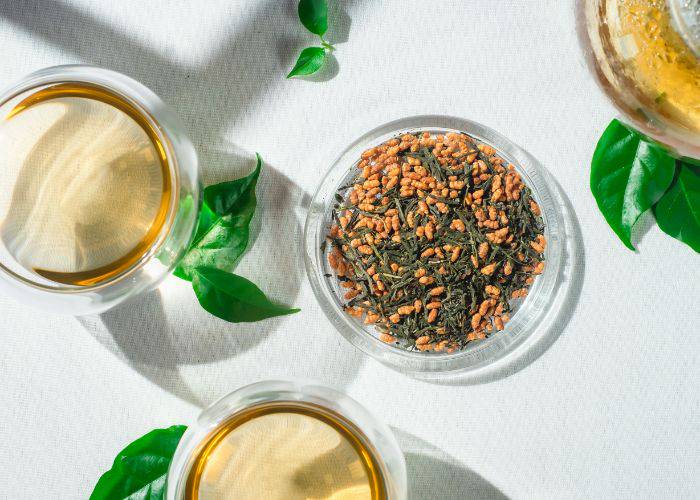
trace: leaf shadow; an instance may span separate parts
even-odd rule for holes
[[[328,4],[328,31],[324,36],[332,45],[340,45],[348,41],[352,20],[348,13],[347,7],[353,3],[353,0],[331,0]]]
[[[636,249],[635,251],[637,254],[639,245],[651,229],[657,224],[654,215],[653,210],[649,209],[642,214],[641,215],[635,224],[632,229],[631,240]]]
[[[402,450],[406,461],[408,480],[408,500],[438,499],[443,500],[461,500],[469,498],[484,500],[507,500],[507,496],[484,478],[461,463],[459,460],[433,445],[411,434],[396,428],[392,428]]]

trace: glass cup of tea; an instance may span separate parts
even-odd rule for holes
[[[407,493],[407,474],[403,455],[391,431],[354,400],[339,392],[311,382],[263,381],[244,387],[226,396],[205,410],[185,432],[175,452],[167,477],[167,500],[206,500],[224,498],[264,498],[270,500],[318,499],[351,500],[405,500]]]
[[[616,106],[637,129],[675,149],[679,154],[699,158],[700,154],[700,0],[577,0],[578,34],[589,66],[601,87]]]
[[[120,73],[91,66],[56,66],[32,73],[0,94],[0,286],[6,293],[42,309],[73,314],[100,313],[125,300],[153,288],[170,273],[185,252],[196,228],[201,194],[197,155],[179,120],[155,94],[141,84]]]

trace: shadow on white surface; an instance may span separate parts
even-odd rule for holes
[[[232,358],[253,348],[268,338],[284,322],[284,318],[272,319],[257,323],[229,324],[215,318],[199,308],[187,283],[185,293],[168,295],[164,301],[163,291],[153,291],[97,316],[78,318],[82,325],[106,347],[151,381],[179,397],[199,406],[233,389],[231,386],[221,387],[218,393],[213,387],[212,394],[204,394],[193,389],[184,378],[179,368],[187,365],[207,364]],[[301,240],[301,226],[296,216],[295,205],[299,206],[305,201],[303,191],[281,173],[266,163],[262,171],[258,189],[258,202],[260,207],[251,225],[251,237],[248,248],[256,247],[254,264],[245,266],[245,255],[242,267],[247,267],[244,274],[269,293],[274,300],[292,306],[297,297],[303,276],[300,245],[285,246],[283,256],[265,250],[279,247],[278,241],[296,242]],[[235,177],[248,173],[254,166],[253,155],[234,152],[209,151],[209,155],[239,170]],[[263,231],[262,216],[276,231]],[[215,183],[223,179],[210,179]]]
[[[545,353],[565,330],[576,309],[580,298],[585,276],[585,251],[581,230],[573,207],[557,181],[550,175],[549,180],[553,188],[558,191],[561,212],[566,239],[564,243],[563,266],[556,287],[556,299],[549,314],[545,317],[538,331],[504,359],[495,364],[465,375],[430,380],[436,384],[450,385],[471,385],[489,383],[504,378],[524,369],[533,363]]]
[[[188,132],[201,156],[201,164],[207,167],[209,158],[201,150],[202,145],[219,145],[223,133],[247,113],[251,104],[261,97],[270,85],[283,82],[288,68],[279,66],[277,52],[273,41],[288,32],[303,30],[301,24],[292,25],[285,20],[286,14],[280,7],[278,0],[259,0],[243,21],[239,22],[229,36],[204,56],[202,64],[185,64],[165,56],[91,14],[85,9],[57,0],[14,0],[0,10],[0,16],[31,35],[73,54],[75,59],[67,62],[92,64],[121,72],[143,83],[170,105],[186,124]]]
[[[299,325],[299,315],[270,319],[255,323],[230,324],[213,317],[199,307],[189,284],[172,276],[160,289],[143,295],[102,314],[78,318],[87,331],[119,358],[152,382],[182,399],[201,407],[240,386],[255,380],[281,376],[272,369],[283,366],[282,376],[306,377],[310,375],[323,379],[333,376],[333,383],[341,390],[353,380],[362,363],[362,356],[349,356],[333,347],[336,339],[334,335],[308,342],[303,349],[303,357],[285,357],[289,337],[303,338],[306,333]],[[298,216],[307,200],[302,190],[277,170],[266,164],[262,172],[258,189],[259,209],[252,223],[249,247],[255,249],[248,259],[245,255],[235,271],[255,281],[275,302],[293,306],[304,278],[301,257],[301,225]],[[250,154],[216,152],[230,164],[245,165],[238,174],[246,174],[254,163]],[[236,358],[254,350],[245,363]],[[326,359],[328,363],[320,364],[318,359]],[[288,324],[296,326],[284,329]]]
[[[484,478],[459,462],[459,460],[427,442],[413,435],[397,429],[392,428],[405,457],[407,467],[409,500],[461,500],[468,499],[491,500],[507,500],[507,496]]]
[[[199,397],[191,391],[179,373],[179,355],[175,346],[172,332],[164,312],[160,294],[157,289],[116,308],[99,315],[83,316],[77,318],[81,325],[103,345],[120,359],[155,384],[184,400],[201,407],[203,403]]]

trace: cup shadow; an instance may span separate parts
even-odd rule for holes
[[[561,212],[565,235],[562,271],[555,286],[555,301],[552,307],[552,311],[543,321],[538,332],[499,362],[467,374],[428,380],[436,384],[463,386],[485,384],[504,378],[524,369],[533,363],[549,349],[567,327],[580,299],[585,276],[585,250],[581,230],[572,205],[556,180],[547,172],[548,180],[558,196],[553,197],[560,202],[556,208]]]
[[[351,348],[338,344],[336,336],[330,334],[309,340],[299,314],[250,323],[230,324],[215,318],[199,307],[189,283],[171,276],[157,289],[99,315],[78,318],[83,327],[115,355],[155,384],[186,401],[202,407],[235,388],[262,378],[280,377],[310,377],[331,381],[341,390],[353,381],[363,361],[360,353],[348,352]],[[252,279],[273,301],[293,306],[304,278],[301,250],[302,231],[301,222],[308,197],[304,191],[273,167],[265,163],[257,188],[258,208],[251,224],[250,255],[244,255],[234,272]],[[210,170],[206,175],[210,182],[239,177],[250,172],[254,166],[254,155],[229,146],[225,149],[207,150],[202,154],[216,164],[225,162],[227,171]],[[311,305],[302,312],[307,317],[321,316]],[[291,342],[298,347],[289,348]]]
[[[171,276],[160,290],[155,290],[99,315],[78,318],[82,325],[106,347],[153,382],[186,400],[202,406],[202,395],[193,393],[179,372],[180,366],[203,364],[229,359],[253,348],[262,342],[285,322],[285,318],[272,318],[259,323],[245,324],[229,324],[215,318],[199,308],[188,283]],[[257,190],[259,207],[251,225],[251,237],[248,248],[255,247],[255,258],[243,258],[236,272],[251,278],[277,302],[292,305],[298,295],[300,284],[303,278],[299,245],[284,247],[284,256],[280,255],[278,241],[301,241],[301,225],[295,215],[304,199],[304,192],[280,172],[268,165],[264,165]],[[207,174],[214,183],[223,178],[235,178],[248,173],[254,166],[253,155],[236,152],[208,151],[204,156],[217,160],[217,164],[231,165],[237,174],[213,171]],[[268,220],[273,220],[278,229],[273,231],[266,229]],[[167,301],[164,300],[163,288],[168,288]],[[220,392],[225,393],[231,387],[224,387]],[[266,224],[260,222],[264,217]]]
[[[478,474],[459,462],[459,460],[420,438],[400,430],[392,428],[405,457],[407,467],[409,500],[426,500],[430,499],[451,500],[463,500],[469,498],[484,500],[507,500],[508,497],[495,486]]]

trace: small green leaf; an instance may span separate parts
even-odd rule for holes
[[[313,74],[321,68],[324,63],[326,55],[326,50],[322,47],[309,47],[302,51],[294,67],[286,77],[289,78],[296,76],[300,76]]]
[[[654,207],[654,212],[658,225],[664,232],[688,245],[700,254],[700,168],[684,162],[679,161],[680,169],[675,182]]]
[[[262,167],[262,160],[259,154],[256,153],[256,167],[248,176],[232,181],[219,183],[205,188],[204,193],[204,201],[212,210],[216,214],[220,216],[236,213],[246,212],[255,209],[256,202],[255,191],[256,184]]]
[[[155,429],[130,444],[119,453],[115,459],[112,468],[101,476],[90,497],[91,500],[143,499],[158,500],[165,498],[167,472],[174,453],[186,427],[181,425],[177,425],[164,429]]]
[[[194,239],[187,253],[174,273],[178,277],[191,281],[194,268],[200,267],[214,267],[227,271],[232,271],[247,247],[249,236],[249,225],[255,211],[256,205],[255,189],[262,165],[261,157],[256,154],[257,162],[255,170],[247,176],[233,181],[218,184],[205,188],[203,197],[204,201],[199,216],[199,225]]]
[[[600,210],[611,227],[626,246],[634,251],[631,239],[632,228],[641,215],[658,201],[672,182],[675,170],[675,161],[662,146],[618,121],[613,120],[600,138],[591,162],[590,187]]]
[[[224,320],[235,323],[242,322],[251,322],[282,315],[296,313],[300,309],[292,309],[272,303],[257,286],[245,278],[214,268],[197,268],[194,272],[192,283],[197,297],[202,307],[210,313]]]
[[[320,36],[322,36],[326,33],[327,29],[328,8],[326,0],[300,0],[298,6],[298,12],[299,18],[303,25],[311,32]]]

